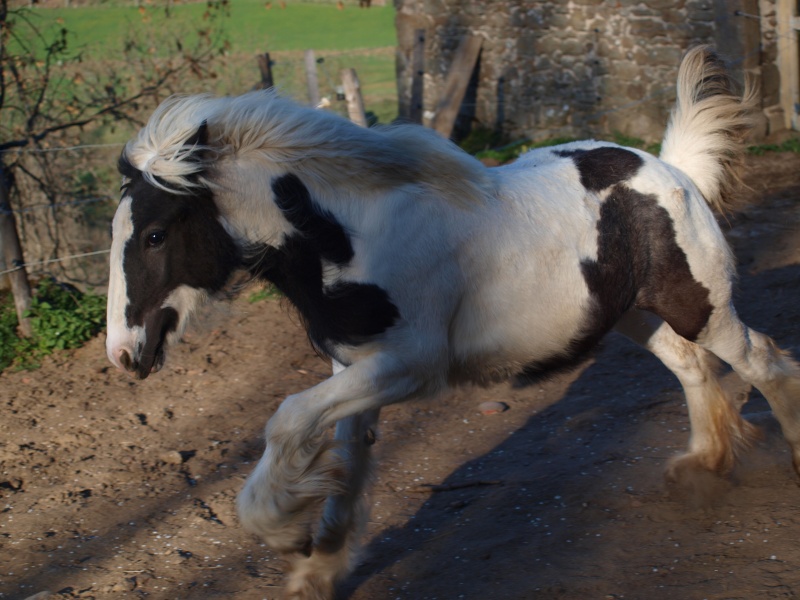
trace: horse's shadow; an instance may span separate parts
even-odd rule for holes
[[[664,523],[665,531],[685,532],[687,536],[730,502],[732,488],[747,487],[754,467],[742,466],[728,479],[713,482],[716,494],[703,496],[702,504],[664,484],[663,473],[669,458],[684,450],[689,434],[685,402],[676,379],[655,357],[613,334],[560,400],[528,419],[524,425],[487,453],[455,469],[402,526],[382,530],[367,546],[364,561],[341,590],[341,596],[404,598],[532,598],[613,597],[613,579],[625,570],[617,564],[637,559],[637,545],[649,536],[650,527],[636,520]],[[779,343],[797,356],[800,339],[798,309],[787,300],[800,285],[800,265],[746,277],[738,303],[743,318],[750,326],[774,334]],[[792,479],[789,454],[763,397],[754,389],[743,412],[766,430],[756,470]],[[656,547],[651,560],[657,562],[670,553]],[[630,524],[630,546],[618,532]]]

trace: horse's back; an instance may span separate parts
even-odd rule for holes
[[[524,155],[514,164],[493,169],[499,192],[498,202],[490,202],[474,231],[470,231],[459,254],[468,283],[451,331],[456,376],[462,373],[480,381],[498,379],[519,371],[536,374],[578,361],[608,332],[625,312],[640,303],[646,309],[649,296],[671,295],[657,273],[673,271],[676,290],[702,291],[716,271],[730,264],[727,247],[708,206],[691,181],[681,172],[647,153],[607,143],[591,141],[538,149]],[[720,256],[712,270],[702,264],[708,249]],[[694,334],[699,317],[681,324],[688,334]]]

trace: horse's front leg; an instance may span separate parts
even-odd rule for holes
[[[347,465],[334,443],[324,438],[324,431],[335,422],[378,409],[382,406],[416,395],[425,389],[422,370],[409,369],[405,362],[385,354],[376,354],[354,364],[314,387],[286,399],[266,426],[266,451],[248,480],[238,499],[239,517],[245,529],[260,536],[271,548],[284,552],[300,552],[310,556],[312,548],[311,522],[315,508],[322,499],[334,496],[348,496]]]
[[[334,596],[336,584],[346,577],[356,567],[370,507],[370,499],[365,490],[369,484],[372,471],[372,446],[375,441],[375,427],[379,414],[378,409],[343,419],[337,423],[335,437],[337,445],[336,451],[345,463],[345,491],[328,498],[315,536],[311,555],[297,557],[294,562],[287,590],[287,598],[329,598]]]

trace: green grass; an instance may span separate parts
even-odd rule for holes
[[[765,144],[750,146],[748,149],[748,153],[755,155],[763,155],[768,152],[790,152],[800,154],[800,137],[792,137],[779,144]]]
[[[268,301],[280,299],[282,296],[279,290],[270,284],[266,284],[251,292],[247,297],[247,303],[254,304],[263,301]]]
[[[333,99],[343,68],[354,68],[358,73],[367,110],[374,113],[380,123],[391,122],[397,115],[394,9],[390,6],[359,9],[352,0],[343,11],[334,5],[287,0],[285,9],[280,8],[280,0],[272,0],[270,10],[265,8],[266,0],[233,0],[226,16],[221,19],[222,35],[216,43],[221,55],[217,57],[216,77],[197,82],[185,81],[181,90],[187,93],[210,91],[220,95],[240,94],[251,89],[260,79],[256,63],[256,55],[269,52],[273,62],[273,75],[277,88],[301,102],[307,101],[304,49],[314,49],[318,63],[317,68],[321,95]],[[110,66],[123,74],[127,66],[122,46],[126,37],[147,41],[150,55],[157,58],[176,55],[179,44],[189,50],[199,41],[195,30],[211,26],[204,17],[206,2],[190,4],[176,4],[168,18],[162,8],[146,6],[142,12],[133,5],[25,10],[25,14],[42,30],[54,32],[62,27],[68,30],[69,54],[81,56],[81,63],[74,68],[86,72],[101,71]],[[104,128],[94,143],[114,142],[128,138],[131,132],[124,128],[115,135],[111,128]],[[334,103],[332,110],[346,115],[344,103]]]
[[[348,50],[396,46],[393,8],[389,6],[364,10],[352,5],[340,10],[334,5],[286,1],[286,8],[282,9],[278,1],[271,2],[272,7],[267,10],[265,0],[236,0],[230,3],[229,14],[223,22],[230,53],[254,53],[311,49],[320,50]],[[69,40],[72,50],[82,52],[86,59],[113,58],[118,51],[119,41],[132,34],[137,39],[153,39],[153,54],[160,55],[175,51],[175,44],[162,42],[170,37],[179,38],[185,47],[191,47],[197,39],[188,32],[209,26],[209,19],[204,19],[207,9],[205,3],[175,4],[168,18],[163,8],[145,6],[141,11],[133,6],[94,7],[45,9],[40,7],[29,12],[47,28],[65,27],[70,33]]]
[[[528,151],[538,148],[554,146],[569,143],[577,140],[575,138],[565,137],[556,137],[534,142],[527,140],[518,141],[499,148],[485,150],[477,152],[475,156],[480,159],[490,159],[502,164],[512,161]]]
[[[645,151],[656,156],[661,152],[661,142],[648,143],[641,139],[636,137],[626,135],[616,130],[611,136],[613,141],[621,146],[637,148]]]
[[[502,164],[514,160],[524,153],[536,148],[547,147],[569,143],[578,140],[570,137],[554,137],[535,142],[524,140],[515,142],[502,147],[479,151],[475,154],[478,159],[490,159]],[[638,148],[655,155],[660,152],[660,143],[649,144],[638,138],[627,136],[619,132],[614,132],[610,137],[613,142],[622,146]]]

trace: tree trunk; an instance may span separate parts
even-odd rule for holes
[[[0,165],[0,246],[8,269],[15,269],[8,274],[10,281],[19,323],[19,332],[25,337],[31,337],[32,331],[29,319],[22,317],[31,305],[31,290],[24,265],[23,256],[14,216],[9,200],[9,192],[6,181],[3,165]]]

